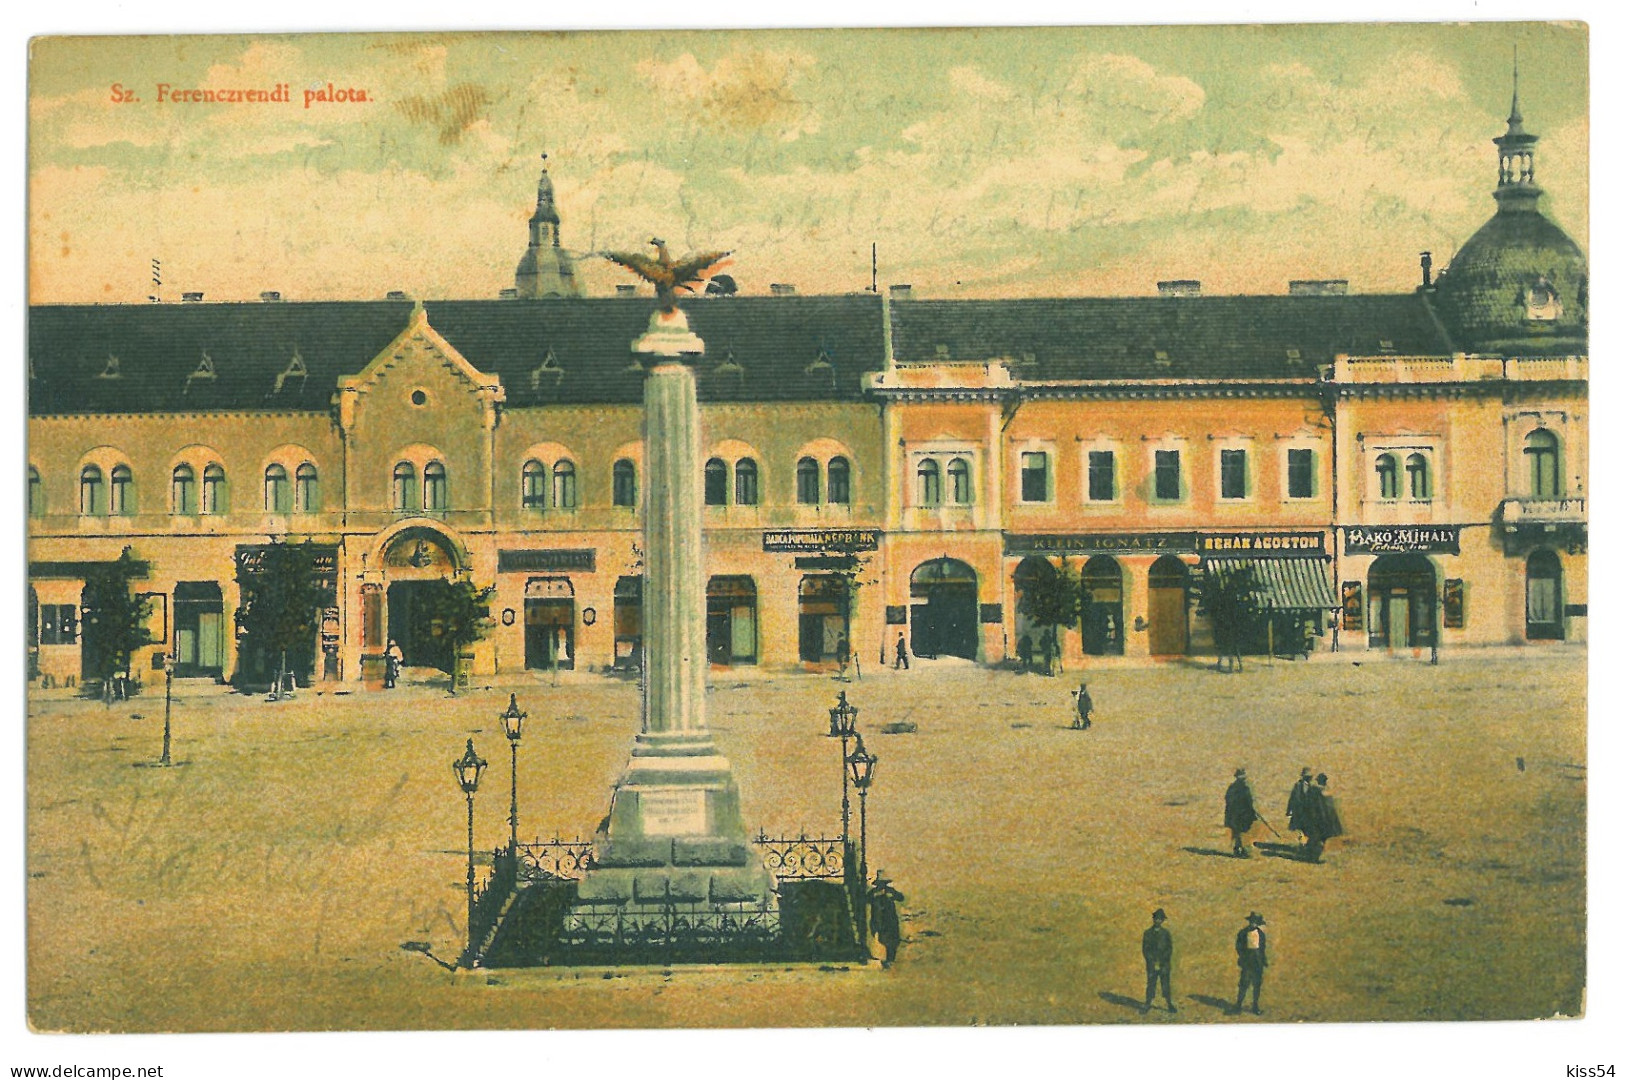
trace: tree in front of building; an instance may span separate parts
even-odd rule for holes
[[[459,670],[463,664],[464,650],[485,636],[493,626],[489,606],[496,586],[477,586],[468,577],[460,575],[452,579],[441,579],[424,590],[424,600],[419,612],[450,647],[452,658],[451,691],[456,694]]]
[[[240,639],[237,679],[239,686],[253,677],[247,657],[259,656],[275,667],[272,700],[281,699],[287,679],[290,652],[296,658],[312,655],[322,606],[327,602],[328,589],[317,569],[317,557],[324,549],[309,541],[298,543],[274,542],[261,548],[255,560],[240,559],[235,577],[243,599],[235,615]]]
[[[1063,559],[1059,567],[1048,573],[1036,573],[1022,580],[1017,601],[1017,613],[1036,629],[1039,637],[1031,642],[1032,655],[1052,661],[1060,657],[1059,631],[1077,626],[1087,595],[1082,585],[1081,575]]]
[[[125,547],[117,561],[100,565],[87,572],[82,598],[84,669],[103,681],[105,686],[115,679],[128,676],[133,652],[151,642],[146,623],[150,602],[136,596],[130,585],[142,571],[129,546]]]
[[[1245,635],[1256,620],[1261,609],[1258,599],[1255,572],[1251,566],[1239,566],[1221,571],[1211,568],[1202,576],[1201,605],[1209,618],[1217,653],[1216,668],[1239,671],[1243,668],[1241,656]]]

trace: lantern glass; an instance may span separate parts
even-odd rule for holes
[[[878,756],[867,753],[859,735],[857,745],[847,759],[854,785],[861,790],[866,789],[871,785],[874,766]]]
[[[528,713],[520,710],[517,705],[516,694],[511,694],[509,706],[500,716],[507,738],[515,743],[521,739],[523,722],[528,717]]]
[[[838,698],[838,704],[830,710],[832,731],[843,737],[849,737],[856,733],[856,720],[859,710],[847,701],[845,691],[840,691]]]
[[[479,757],[475,752],[470,738],[467,742],[467,749],[462,757],[452,763],[460,787],[465,794],[472,795],[477,790],[481,776],[488,763],[485,759]]]

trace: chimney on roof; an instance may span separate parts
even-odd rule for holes
[[[259,297],[260,301],[266,303],[282,302],[282,294],[278,291],[262,291]]]
[[[407,293],[401,290],[391,290],[386,293],[385,300],[402,301],[410,299]]]
[[[506,300],[511,300],[518,299],[519,294],[517,288],[513,287],[503,288],[499,291],[499,299]]]
[[[1340,296],[1348,294],[1348,279],[1317,279],[1315,280],[1294,280],[1289,282],[1289,296]]]
[[[1195,297],[1201,295],[1201,281],[1193,279],[1158,281],[1157,286],[1159,294],[1164,297]]]
[[[912,299],[912,284],[891,284],[889,287],[889,296],[892,301],[904,301]]]
[[[793,284],[781,283],[772,283],[770,286],[770,293],[774,296],[791,296],[796,295],[796,286]]]
[[[1432,287],[1432,257],[1430,251],[1423,251],[1420,255],[1420,263],[1422,278],[1422,289],[1428,289]]]
[[[182,295],[182,303],[197,303],[202,302],[204,296],[204,292],[184,292]]]
[[[637,293],[637,289],[635,285],[629,284],[617,284],[615,288],[615,297],[625,299],[635,297]]]

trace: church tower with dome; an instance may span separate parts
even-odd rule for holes
[[[1539,136],[1524,130],[1515,63],[1512,101],[1505,134],[1494,140],[1500,154],[1495,214],[1457,252],[1437,284],[1436,308],[1458,347],[1468,352],[1524,356],[1583,355],[1587,349],[1587,260],[1576,243],[1541,211],[1542,190],[1536,182],[1535,145]]]
[[[553,185],[547,170],[547,154],[543,153],[535,211],[529,220],[529,241],[527,249],[516,269],[515,292],[520,299],[578,297],[583,294],[576,278],[573,260],[561,245],[560,222]]]

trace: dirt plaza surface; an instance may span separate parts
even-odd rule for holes
[[[772,834],[839,833],[839,745],[825,735],[835,691],[847,689],[877,765],[869,806],[870,869],[884,868],[905,896],[901,960],[890,970],[829,967],[447,970],[464,936],[465,805],[449,767],[468,737],[491,763],[476,799],[476,845],[486,853],[506,839],[510,755],[497,717],[513,690],[530,716],[519,752],[521,837],[591,835],[637,731],[637,687],[586,673],[497,684],[454,698],[432,685],[346,694],[306,692],[282,704],[177,682],[174,769],[139,767],[159,757],[162,692],[113,706],[39,694],[28,703],[28,1010],[36,1030],[131,1031],[1116,1023],[1499,1019],[1581,1014],[1585,987],[1585,651],[1577,647],[1449,653],[1440,663],[1343,655],[1218,675],[1192,663],[1090,670],[1097,723],[1087,733],[1068,729],[1075,674],[1049,679],[940,661],[841,684],[826,676],[711,673],[710,724],[737,773],[746,820]],[[1303,765],[1328,773],[1348,831],[1315,866],[1256,847],[1250,860],[1231,859],[1221,797],[1235,767],[1246,766],[1264,816],[1284,833],[1286,793]],[[1261,1018],[1226,1014],[1237,987],[1233,940],[1250,910],[1265,914],[1271,936]],[[1137,1010],[1145,983],[1139,937],[1157,906],[1168,911],[1177,1016]],[[881,725],[906,719],[917,732],[883,735]]]

